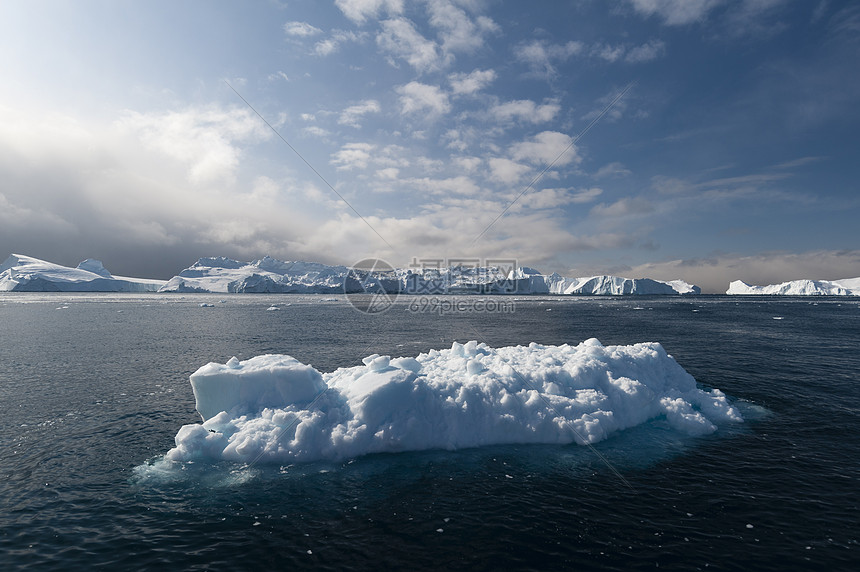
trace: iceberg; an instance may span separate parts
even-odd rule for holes
[[[511,272],[509,278],[517,281],[516,291],[520,292],[569,295],[697,295],[701,293],[700,287],[688,283],[682,280],[676,280],[665,282],[646,278],[634,279],[606,275],[575,278],[565,278],[556,273],[549,275],[542,275],[528,268],[518,268],[516,272]]]
[[[267,256],[262,259],[250,262],[242,262],[222,257],[202,258],[166,283],[159,291],[168,292],[254,293],[363,293],[383,290],[389,293],[434,294],[464,294],[471,293],[494,294],[629,295],[673,295],[700,294],[700,288],[680,280],[665,282],[648,279],[633,279],[611,276],[594,276],[583,278],[564,278],[557,274],[545,275],[532,268],[522,267],[509,271],[496,267],[484,267],[453,265],[448,267],[408,269],[394,268],[384,271],[334,266],[310,262],[283,262]]]
[[[100,261],[92,259],[83,260],[76,268],[62,266],[24,255],[11,254],[0,267],[0,291],[21,292],[156,292],[164,285],[166,281],[148,279],[113,276]]]
[[[267,256],[262,259],[251,262],[242,262],[223,257],[201,258],[190,267],[185,269],[162,286],[159,291],[188,293],[193,292],[228,293],[343,293],[345,283],[350,286],[351,291],[362,292],[362,287],[356,280],[354,284],[348,284],[350,269],[344,266],[330,266],[318,263],[300,262],[283,262]]]
[[[175,436],[175,446],[165,454],[164,461],[220,460],[281,463],[347,459],[369,454],[435,449],[452,450],[502,444],[592,444],[608,438],[617,432],[655,420],[674,431],[693,436],[712,434],[723,424],[743,422],[742,416],[720,389],[703,389],[657,342],[623,346],[606,346],[591,338],[577,345],[530,345],[495,348],[473,341],[410,357],[366,356],[360,365],[324,373],[287,355],[261,355],[242,361],[234,357],[225,364],[208,363],[189,377],[202,423],[183,425]]]
[[[823,280],[796,280],[777,284],[762,286],[749,285],[742,281],[738,280],[731,282],[727,291],[726,295],[777,295],[800,296],[828,295],[833,296],[860,296],[860,278],[852,278],[831,281]]]

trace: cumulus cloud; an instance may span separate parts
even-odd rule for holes
[[[377,149],[375,145],[368,143],[349,143],[342,146],[340,150],[334,153],[330,162],[337,167],[338,170],[366,169],[372,158],[371,152]]]
[[[397,87],[395,91],[400,95],[400,101],[402,112],[405,114],[420,112],[427,113],[431,115],[440,115],[450,112],[451,106],[448,95],[437,86],[425,84],[414,81],[404,85]]]
[[[634,47],[626,52],[625,61],[632,63],[638,63],[651,61],[661,56],[665,53],[665,43],[660,40],[652,40],[644,44]]]
[[[397,180],[399,175],[400,170],[395,167],[388,167],[376,171],[376,176],[381,179],[390,180]]]
[[[423,178],[410,178],[405,180],[405,185],[413,190],[438,195],[450,196],[453,195],[476,195],[480,192],[480,188],[471,177],[461,176],[437,178],[421,177]]]
[[[517,183],[528,173],[533,169],[529,166],[506,158],[495,157],[489,159],[488,163],[490,170],[490,176],[491,180],[504,184],[509,185]]]
[[[338,52],[343,44],[349,42],[361,42],[366,37],[364,33],[357,33],[350,31],[338,30],[334,30],[330,37],[320,41],[315,44],[313,54],[324,57]]]
[[[593,56],[608,62],[614,62],[619,60],[624,56],[625,48],[623,45],[595,44],[591,49],[591,53]]]
[[[442,50],[446,52],[466,51],[471,52],[483,45],[485,32],[495,32],[500,29],[490,18],[483,16],[474,20],[461,8],[449,0],[430,0],[428,4],[429,18],[430,25],[437,28]]]
[[[530,42],[519,44],[514,49],[514,55],[516,60],[526,63],[533,72],[544,75],[556,75],[556,70],[552,62],[562,62],[583,51],[586,46],[580,41],[570,41],[564,44],[553,44],[540,40],[535,40]]]
[[[536,104],[533,100],[516,100],[495,105],[489,110],[490,115],[497,120],[501,122],[508,122],[518,120],[533,123],[541,123],[550,121],[557,115],[561,108],[558,102],[553,100],[541,105]]]
[[[544,131],[525,141],[515,143],[511,148],[511,157],[518,161],[523,161],[542,166],[553,164],[559,166],[581,162],[581,158],[578,156],[576,147],[572,143],[572,139],[566,134],[553,131]]]
[[[486,87],[496,79],[497,75],[494,70],[479,70],[477,69],[468,74],[464,73],[453,73],[448,76],[454,95],[471,95],[480,91]]]
[[[376,18],[381,14],[400,15],[403,10],[403,0],[335,0],[335,4],[347,18],[358,24],[363,24],[369,19]]]
[[[446,61],[435,42],[426,38],[419,33],[412,22],[404,18],[397,18],[381,22],[382,30],[376,38],[378,46],[392,58],[390,63],[394,64],[396,59],[403,59],[418,72],[421,73],[438,69],[445,65]]]
[[[357,128],[361,127],[360,121],[364,115],[371,113],[379,113],[381,109],[379,102],[375,100],[366,100],[354,105],[350,106],[343,110],[338,120],[339,124],[346,125]]]

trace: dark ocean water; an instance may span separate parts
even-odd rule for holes
[[[673,298],[511,298],[514,312],[413,313],[403,297],[384,315],[357,313],[343,298],[262,295],[228,296],[0,294],[0,570],[152,569],[223,570],[290,568],[334,570],[433,569],[649,569],[854,570],[860,560],[860,302],[851,299]],[[160,475],[150,465],[171,447],[179,426],[199,421],[187,376],[206,362],[284,352],[323,371],[356,364],[371,353],[409,356],[476,338],[493,345],[577,343],[592,336],[609,345],[658,340],[702,385],[723,389],[740,408],[747,422],[701,438],[681,438],[658,421],[620,434],[596,446],[624,481],[585,446],[514,446],[369,456],[344,463],[248,467],[226,463],[188,465],[183,471]],[[281,311],[265,311],[274,302]]]

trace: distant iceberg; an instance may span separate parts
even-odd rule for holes
[[[357,281],[350,283],[350,269],[345,266],[331,266],[319,263],[301,262],[285,262],[267,256],[262,259],[251,262],[243,262],[223,257],[200,258],[196,263],[182,271],[162,286],[159,291],[165,292],[258,293],[320,293],[325,294],[344,293],[345,283],[351,292],[363,292],[361,284]]]
[[[852,278],[831,281],[823,280],[796,280],[777,284],[762,286],[749,285],[742,281],[738,280],[731,282],[726,294],[731,295],[772,295],[805,296],[823,295],[838,296],[860,296],[860,278]]]
[[[577,278],[565,278],[556,273],[549,275],[543,275],[527,268],[518,268],[510,277],[518,282],[516,289],[520,292],[572,295],[696,295],[702,293],[699,287],[688,283],[682,280],[676,280],[664,282],[645,278],[639,279],[633,279],[606,275]]]
[[[497,267],[454,266],[438,268],[401,269],[392,267],[386,273],[376,270],[372,273],[366,270],[308,262],[283,262],[267,256],[259,261],[243,262],[223,257],[202,258],[166,283],[159,291],[166,292],[258,293],[363,293],[379,287],[389,293],[438,294],[496,293],[586,295],[674,295],[700,294],[700,288],[680,280],[664,282],[648,279],[632,279],[613,276],[594,276],[583,278],[565,278],[557,274],[546,275],[525,266],[509,272]]]
[[[156,292],[164,285],[166,281],[117,276],[113,276],[100,261],[92,259],[83,260],[76,268],[62,266],[24,255],[11,254],[0,267],[0,291],[23,292]]]
[[[203,423],[181,426],[175,438],[175,447],[166,452],[165,461],[221,460],[280,463],[351,458],[367,454],[436,449],[450,450],[500,444],[544,443],[551,444],[587,444],[599,442],[622,430],[655,420],[682,434],[694,436],[714,433],[721,424],[743,422],[742,416],[719,389],[704,389],[657,343],[605,347],[592,338],[577,345],[546,346],[534,343],[524,346],[495,348],[473,341],[411,357],[367,356],[361,365],[324,373],[287,355],[264,355],[241,361],[234,357],[225,364],[209,363],[191,375],[191,385]]]

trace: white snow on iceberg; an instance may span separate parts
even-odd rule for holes
[[[11,254],[0,267],[0,291],[27,292],[155,292],[166,283],[160,280],[112,276],[99,260],[90,259],[84,260],[75,268],[62,266],[24,255]]]
[[[777,284],[762,286],[749,285],[742,281],[738,280],[731,282],[726,294],[731,295],[779,295],[798,296],[823,295],[860,296],[860,278],[852,278],[832,281],[822,280],[796,280]]]
[[[439,449],[451,450],[498,444],[545,443],[549,444],[596,443],[619,431],[662,417],[681,434],[702,435],[714,432],[720,424],[743,421],[740,414],[719,389],[699,389],[694,379],[657,343],[604,347],[594,338],[577,345],[546,346],[537,344],[493,349],[473,341],[403,359],[371,354],[361,365],[323,373],[286,355],[262,355],[241,362],[234,357],[225,364],[209,363],[190,376],[202,424],[183,425],[175,437],[175,446],[165,456],[166,461],[221,460],[282,463],[295,461],[338,460],[373,453]]]

